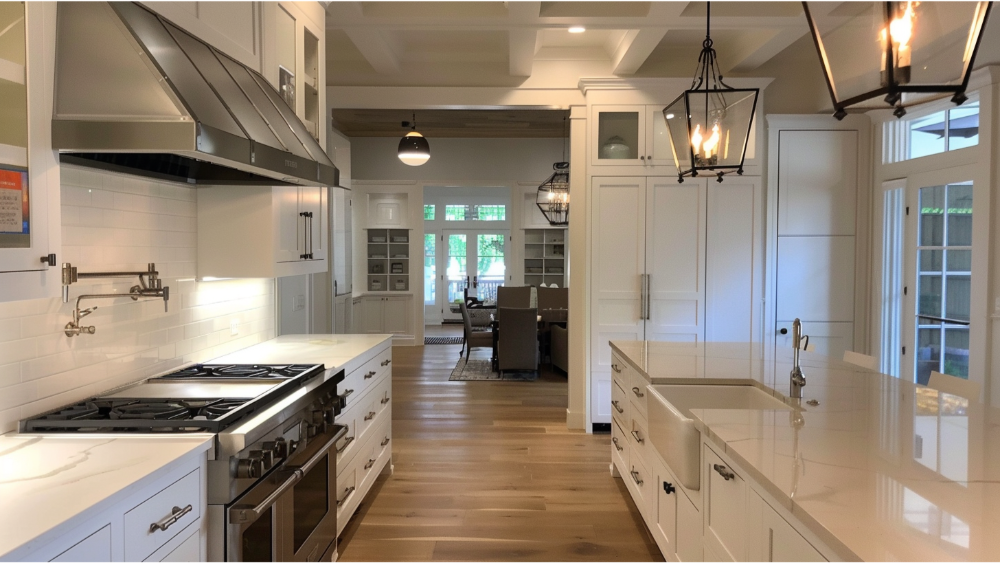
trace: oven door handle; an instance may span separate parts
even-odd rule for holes
[[[290,488],[303,478],[306,473],[334,446],[335,442],[347,433],[349,427],[341,425],[332,425],[333,432],[324,433],[330,437],[321,449],[304,464],[300,466],[289,466],[281,472],[289,474],[288,478],[276,489],[256,506],[250,507],[237,505],[230,509],[230,523],[235,524],[249,523],[257,520]]]

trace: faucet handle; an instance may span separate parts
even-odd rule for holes
[[[79,311],[79,313],[78,317],[81,318],[85,317],[94,312],[94,311],[99,307],[95,306],[90,308],[84,309]]]

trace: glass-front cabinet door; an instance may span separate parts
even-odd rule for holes
[[[26,68],[25,5],[21,2],[1,2],[0,7],[0,92],[0,158],[0,257],[0,271],[16,269],[17,254],[27,254],[26,250],[12,253],[12,249],[30,249],[35,226],[32,220],[33,205],[28,178],[28,134]],[[34,269],[39,269],[39,259],[35,255],[33,264],[27,264]]]
[[[646,138],[646,123],[645,106],[638,105],[622,106],[612,106],[595,106],[593,111],[592,140],[592,163],[598,165],[644,164],[646,160],[645,142]]]

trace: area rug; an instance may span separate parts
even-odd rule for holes
[[[529,371],[519,372],[507,372],[502,376],[497,372],[491,371],[491,364],[490,360],[470,359],[467,363],[463,357],[458,362],[456,366],[453,370],[449,379],[451,381],[533,381],[537,379],[537,374]]]
[[[449,345],[462,344],[462,337],[425,337],[424,345]]]

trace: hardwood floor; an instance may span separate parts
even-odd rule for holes
[[[566,376],[544,371],[536,382],[448,382],[448,377],[458,358],[458,344],[393,348],[393,476],[382,476],[341,536],[339,554],[341,561],[470,561],[493,560],[540,561],[662,561],[661,557],[620,479],[609,476],[610,438],[607,434],[592,435],[568,431],[565,424],[567,395]]]

